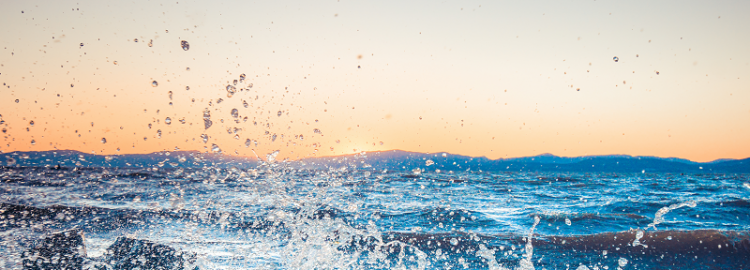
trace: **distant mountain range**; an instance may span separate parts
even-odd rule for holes
[[[331,157],[317,157],[288,162],[289,166],[312,169],[350,167],[397,171],[475,171],[495,172],[503,171],[526,172],[530,171],[543,172],[618,173],[668,172],[673,173],[750,173],[750,158],[738,160],[730,160],[726,159],[703,163],[683,159],[618,155],[571,157],[562,157],[546,154],[530,157],[512,158],[492,160],[484,157],[472,157],[442,153],[420,153],[395,150]],[[183,167],[254,168],[261,162],[256,158],[240,157],[217,154],[202,153],[195,151],[160,152],[148,154],[104,155],[89,154],[68,150],[59,151],[0,153],[0,166],[23,166],[102,167]]]

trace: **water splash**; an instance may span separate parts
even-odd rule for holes
[[[694,201],[687,201],[689,202],[678,203],[680,204],[675,204],[659,209],[655,214],[655,215],[654,219],[652,223],[648,224],[647,228],[653,227],[655,231],[656,229],[657,231],[656,225],[657,225],[663,222],[664,220],[663,216],[673,210],[687,206],[692,208],[696,207],[697,203]]]

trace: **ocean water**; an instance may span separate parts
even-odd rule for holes
[[[322,169],[296,169],[284,162],[263,164],[254,169],[186,168],[23,168],[3,167],[0,171],[0,265],[2,269],[23,269],[22,254],[38,239],[59,232],[73,229],[83,231],[85,250],[84,270],[108,266],[107,249],[120,237],[146,240],[169,246],[191,256],[184,269],[378,269],[750,269],[750,179],[748,175],[710,174],[579,174],[516,172],[465,172],[389,171],[351,166]]]

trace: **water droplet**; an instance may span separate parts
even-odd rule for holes
[[[158,86],[158,82],[154,80],[151,84],[152,84],[152,87],[157,87]]]
[[[245,101],[243,99],[243,107],[248,108],[249,104]]]
[[[450,241],[451,245],[455,245],[454,246],[458,244],[458,240],[455,238],[451,238]]]
[[[668,236],[667,239],[668,240],[672,240],[672,236]]]
[[[80,43],[80,45],[78,46],[83,47],[84,45],[84,43]]]
[[[239,134],[235,134],[234,139],[235,139],[239,140],[240,138]]]
[[[114,65],[118,65],[118,62],[117,61],[113,61],[113,63]]]
[[[655,71],[656,75],[659,75],[661,73],[659,71]]]
[[[188,51],[190,47],[189,43],[187,41],[183,40],[181,42],[181,46],[184,51]]]
[[[30,127],[31,126],[35,126],[33,125],[35,124],[33,120],[29,122]]]
[[[316,134],[321,134],[322,132],[318,129],[316,128],[312,131]]]
[[[36,142],[33,138],[31,141],[32,146],[33,144],[34,146]]]
[[[234,79],[236,80],[233,80],[233,85],[237,85],[238,81],[239,80]]]
[[[136,39],[135,37],[134,42],[137,43],[138,41],[137,37]]]
[[[233,118],[237,118],[239,117],[239,113],[238,109],[234,108],[231,111],[231,115]]]
[[[282,111],[278,111],[277,114],[278,117],[282,116]]]
[[[153,45],[153,40],[150,40],[148,44],[148,47],[152,47]]]
[[[299,139],[302,140],[304,140],[304,136],[303,135],[299,135]]]
[[[159,130],[157,130],[157,138],[161,138],[162,134],[162,132],[159,128]]]
[[[205,144],[208,140],[208,135],[206,134],[201,134],[200,137]]]
[[[427,160],[425,163],[426,166],[431,166],[431,165],[435,164],[435,162],[431,160]]]
[[[168,94],[169,99],[172,100],[173,94],[173,92],[171,91],[169,91]]]
[[[248,88],[252,88],[253,87],[253,83],[250,83],[248,86]]]
[[[19,103],[21,101],[19,99],[15,99],[15,103]]]
[[[619,60],[620,59],[616,56],[612,58],[614,59],[613,60],[614,62],[618,62]]]
[[[185,89],[187,90],[190,90],[190,87],[188,86],[187,85]]]
[[[171,125],[171,121],[172,122],[170,117],[166,117],[165,122],[167,125]]]
[[[569,218],[565,218],[565,223],[567,226],[571,226],[572,223],[570,219]]]
[[[246,139],[245,144],[246,147],[249,147],[251,144],[251,140],[250,139]]]
[[[206,108],[203,113],[204,127],[206,129],[210,128],[212,126],[212,122],[210,118],[210,112],[208,108]]]
[[[101,140],[102,144],[106,144],[107,142],[106,138],[102,138]]]
[[[619,258],[618,260],[618,264],[620,267],[624,267],[628,264],[628,260],[624,258]]]
[[[227,92],[233,94],[236,92],[236,87],[232,85],[227,85],[226,88]]]
[[[273,163],[278,155],[280,151],[278,150],[275,151],[271,153],[267,154],[267,161]]]
[[[239,76],[240,80],[240,83],[244,82],[245,78],[246,80],[246,76],[244,73]]]
[[[272,142],[274,142],[277,138],[277,134],[273,134],[271,138]]]
[[[186,67],[186,71],[190,71],[190,67]]]
[[[214,144],[212,144],[211,148],[212,152],[216,153],[220,153],[221,151],[221,150],[218,145]]]

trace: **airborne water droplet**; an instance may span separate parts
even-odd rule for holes
[[[245,144],[246,147],[249,147],[251,144],[251,140],[250,139],[246,139]]]
[[[206,143],[208,140],[208,135],[206,134],[201,134],[200,136],[203,142]]]
[[[35,126],[33,125],[35,124],[33,120],[29,122],[30,127],[31,126]]]
[[[208,108],[206,108],[203,113],[204,127],[206,129],[210,128],[212,126],[212,122],[210,118],[210,112]]]
[[[271,153],[267,154],[267,161],[272,163],[275,162],[275,158],[276,158],[280,151],[278,150],[275,151]]]
[[[568,218],[565,219],[565,223],[567,226],[571,226],[572,223],[570,219]]]
[[[619,258],[618,260],[618,264],[620,267],[624,267],[628,264],[628,260],[624,258]]]
[[[33,138],[31,141],[32,146],[33,144],[34,146],[36,142]]]
[[[102,144],[106,144],[107,142],[106,138],[102,138],[101,140]]]
[[[425,163],[426,166],[431,166],[431,165],[435,164],[435,162],[431,160],[427,160]]]
[[[278,117],[282,116],[282,111],[278,111],[277,114]]]
[[[21,101],[19,99],[15,99],[15,103],[19,103]]]
[[[239,76],[240,80],[240,83],[244,82],[245,78],[246,80],[246,76],[244,73]]]
[[[237,118],[239,117],[239,113],[238,109],[234,108],[231,111],[231,115],[233,118]]]
[[[186,86],[186,90],[190,90],[190,87],[188,86]]]
[[[239,80],[233,80],[233,85],[237,85],[238,81]]]
[[[659,75],[661,73],[659,71],[655,71],[656,75]]]
[[[167,125],[170,125],[171,123],[172,122],[170,117],[166,117],[165,122]]]
[[[155,81],[151,81],[153,82],[151,83],[153,87],[157,87],[158,86],[158,82],[154,80]]]
[[[148,47],[152,47],[153,45],[153,40],[150,40],[148,44]]]
[[[243,107],[248,108],[249,104],[245,101],[243,99]]]
[[[618,62],[619,60],[620,59],[616,56],[612,58],[614,59],[613,60],[614,62]]]
[[[189,43],[187,41],[183,40],[181,42],[181,46],[184,51],[188,51],[190,47]]]
[[[322,132],[318,129],[316,128],[312,131],[317,134],[321,134]]]
[[[236,91],[236,87],[232,85],[227,85],[226,88],[227,92],[231,94],[234,94]]]
[[[221,151],[221,150],[218,145],[214,144],[212,144],[211,150],[215,153],[220,153]]]

